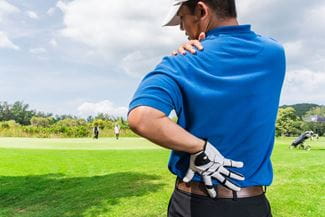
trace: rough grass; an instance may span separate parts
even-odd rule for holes
[[[139,138],[123,138],[118,141],[109,138],[97,140],[85,139],[38,139],[0,138],[0,217],[57,217],[61,216],[86,217],[161,217],[166,216],[166,210],[169,198],[173,189],[174,177],[167,171],[167,164],[169,152]],[[274,217],[314,217],[324,216],[325,162],[325,138],[309,143],[313,146],[311,151],[289,150],[288,146],[293,138],[279,138],[277,142],[272,159],[274,163],[275,177],[273,185],[269,188],[267,193],[272,205]]]

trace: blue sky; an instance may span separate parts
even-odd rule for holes
[[[155,5],[149,0],[143,0],[136,3],[130,0],[112,0],[108,1],[96,0],[46,0],[0,0],[0,101],[13,102],[19,100],[29,104],[34,109],[57,114],[73,114],[84,116],[101,112],[105,112],[115,115],[125,114],[129,102],[141,78],[153,68],[164,55],[168,55],[186,39],[177,27],[162,28],[161,24],[168,10],[169,0],[155,0]],[[325,104],[325,28],[325,2],[320,0],[271,0],[256,1],[255,0],[238,1],[239,23],[250,23],[256,32],[277,39],[286,47],[288,68],[280,104],[288,104],[306,102]]]

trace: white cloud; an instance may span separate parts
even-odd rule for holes
[[[40,17],[35,13],[37,12],[32,11],[28,11],[26,12],[29,17],[33,19],[37,19]]]
[[[56,7],[63,11],[65,11],[67,7],[66,8],[66,3],[60,0],[59,2],[58,0]]]
[[[17,50],[19,50],[19,47],[12,42],[4,32],[0,32],[0,48],[9,48]]]
[[[52,7],[48,9],[47,14],[50,16],[54,15],[55,11],[56,11],[56,7]]]
[[[39,47],[41,48],[33,48],[29,50],[29,52],[36,55],[46,53],[47,52],[45,48]]]
[[[19,12],[20,10],[16,7],[4,0],[0,0],[0,22],[2,21],[4,17],[10,14]]]
[[[163,0],[157,0],[153,5],[151,0],[144,0],[140,1],[135,4],[133,0],[122,0],[124,1],[114,0],[109,1],[95,0],[90,1],[82,0],[77,0],[69,2],[58,1],[57,7],[64,13],[64,28],[59,32],[65,37],[84,44],[88,46],[99,55],[103,55],[112,62],[124,69],[127,74],[138,75],[143,74],[148,72],[148,68],[152,69],[155,66],[147,63],[158,62],[149,60],[155,59],[159,59],[164,55],[169,55],[185,38],[183,33],[180,32],[178,27],[172,28],[162,28],[161,25],[165,17],[169,4]],[[140,57],[141,54],[141,60],[147,60],[141,65],[146,67],[141,68],[138,61]],[[150,4],[150,10],[147,9]],[[135,65],[134,68],[129,66]],[[125,67],[124,63],[128,64]]]
[[[302,40],[297,40],[299,41],[291,41],[284,44],[284,45],[286,52],[287,56],[293,57],[298,56],[300,55],[303,47],[303,43]]]
[[[94,103],[86,102],[82,104],[78,107],[79,115],[83,116],[96,115],[100,113],[109,114],[107,115],[115,116],[119,116],[126,117],[128,110],[126,107],[116,107],[113,103],[108,100],[105,100],[100,102]]]
[[[169,31],[166,31],[161,28],[161,22],[166,14],[161,6],[164,1],[159,1],[154,4],[149,0],[142,0],[136,4],[131,0],[126,0],[122,1],[116,0],[107,1],[97,0],[88,1],[84,0],[76,0],[70,2],[64,3],[60,0],[56,6],[64,12],[64,23],[65,27],[61,33],[65,36],[99,49],[104,48],[108,49],[112,48],[116,48],[123,43],[120,49],[137,49],[141,48],[144,49],[149,46],[156,46],[155,44],[165,45],[174,42],[168,38],[172,36]],[[149,6],[150,4],[150,10],[143,10]],[[168,8],[168,4],[164,5]]]
[[[318,36],[322,35],[324,38],[325,34],[325,31],[321,29],[320,28],[325,26],[325,2],[322,3],[324,4],[319,4],[318,7],[312,8],[311,10],[307,11],[305,17],[304,22],[302,26],[307,26],[305,27],[309,30],[305,33],[310,36],[311,36],[311,34]]]
[[[155,65],[159,63],[160,59],[159,57],[151,57],[151,58],[145,55],[140,51],[136,51],[129,54],[125,57],[122,59],[121,63],[122,67],[126,73],[132,77],[140,77],[146,73],[150,72],[153,68]]]
[[[51,39],[49,42],[52,47],[57,47],[57,41],[55,39]]]
[[[282,99],[281,101],[285,103],[313,102],[316,103],[324,104],[325,82],[325,72],[315,72],[308,69],[302,69],[300,70],[288,71],[286,76],[285,83],[283,90]]]

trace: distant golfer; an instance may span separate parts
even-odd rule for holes
[[[95,124],[94,128],[93,129],[93,133],[94,137],[92,138],[97,139],[98,139],[99,135],[99,128],[98,124]]]
[[[143,78],[129,106],[128,123],[133,131],[159,145],[172,150],[169,161],[168,169],[176,176],[176,183],[168,208],[168,217],[272,217],[271,208],[262,188],[272,183],[273,174],[271,156],[274,143],[275,124],[279,103],[279,99],[285,73],[285,55],[283,47],[273,39],[256,34],[249,25],[238,25],[235,0],[174,0],[165,25],[179,25],[190,40],[182,46],[181,53],[185,50],[193,50],[192,45],[205,48],[194,55],[188,54],[165,57],[157,67]],[[173,109],[178,117],[177,124],[167,117]],[[199,40],[202,32],[207,36],[200,45]]]
[[[117,124],[115,124],[114,129],[115,136],[118,141],[119,138],[120,130],[120,126]]]

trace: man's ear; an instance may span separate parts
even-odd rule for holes
[[[209,9],[207,5],[207,4],[201,1],[199,1],[195,10],[195,14],[200,20],[205,19],[206,19],[209,14]]]

